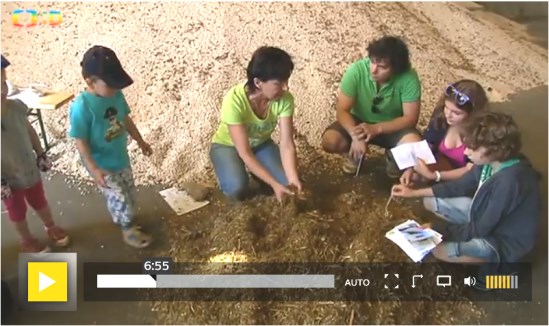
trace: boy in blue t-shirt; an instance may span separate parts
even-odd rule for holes
[[[134,182],[127,147],[127,138],[128,134],[137,142],[144,155],[148,156],[152,154],[151,146],[145,142],[130,116],[130,109],[121,90],[131,85],[133,81],[123,68],[114,51],[102,46],[94,46],[85,53],[81,63],[83,76],[87,84],[86,90],[80,93],[71,106],[70,113],[70,127],[69,136],[76,139],[76,146],[87,169],[107,199],[107,205],[114,222],[121,226],[124,240],[128,244],[137,248],[147,247],[151,242],[151,237],[140,230],[133,222],[133,196]]]

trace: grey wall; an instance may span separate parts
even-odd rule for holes
[[[526,20],[534,18],[548,18],[548,2],[476,2],[482,5],[489,10],[514,20]]]

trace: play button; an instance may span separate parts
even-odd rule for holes
[[[56,281],[48,276],[41,272],[39,272],[39,278],[38,283],[39,287],[38,292],[40,292],[46,289],[56,283]]]
[[[37,262],[28,261],[27,264],[27,288],[28,302],[68,302],[68,262],[57,261]]]

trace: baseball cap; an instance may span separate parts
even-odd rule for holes
[[[133,84],[133,80],[122,67],[122,66],[114,51],[112,49],[102,46],[96,45],[87,50],[83,57],[81,64],[85,76],[89,76],[93,75],[100,78],[110,87],[116,89],[122,89]]]
[[[1,57],[1,68],[3,69],[9,66],[10,64],[10,63],[2,54]]]

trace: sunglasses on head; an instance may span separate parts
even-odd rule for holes
[[[457,104],[461,106],[466,104],[466,103],[470,102],[470,98],[465,94],[461,92],[452,85],[448,85],[444,93],[448,96],[453,96],[453,97]]]
[[[374,97],[373,100],[372,112],[377,114],[380,113],[380,109],[379,109],[378,105],[382,102],[383,98],[381,95],[378,95]]]

